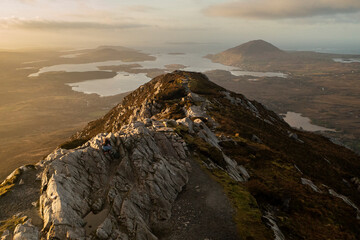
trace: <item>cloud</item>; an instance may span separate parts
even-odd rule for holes
[[[36,2],[36,0],[17,0],[22,3],[31,4]]]
[[[236,1],[220,4],[210,6],[203,10],[204,14],[210,16],[236,18],[261,19],[274,19],[297,18],[302,18],[318,16],[325,16],[339,14],[355,13],[360,11],[360,0],[241,0]]]
[[[148,25],[132,23],[104,23],[100,22],[78,21],[58,21],[42,19],[30,19],[9,18],[0,20],[0,27],[10,29],[12,28],[34,30],[57,30],[76,29],[80,30],[81,29],[95,29],[99,30],[106,29],[125,29],[134,28],[147,27]]]
[[[132,5],[134,6],[129,6],[127,9],[127,10],[137,12],[151,12],[159,9],[156,8],[151,6],[143,5]]]

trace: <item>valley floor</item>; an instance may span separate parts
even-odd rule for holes
[[[19,56],[12,54],[8,56],[4,56],[5,53],[0,54],[0,80],[1,84],[0,93],[0,140],[2,143],[0,147],[0,179],[1,181],[16,168],[25,164],[36,163],[52,151],[78,130],[82,129],[87,123],[103,115],[114,106],[119,103],[125,94],[102,98],[94,94],[89,95],[72,91],[70,87],[65,85],[65,83],[82,81],[90,79],[111,77],[112,73],[95,72],[81,73],[71,73],[59,72],[46,74],[38,78],[27,78],[28,75],[37,69],[17,69],[23,66],[22,62],[32,59],[47,57],[49,58],[54,57],[52,52],[38,54],[34,53],[29,56],[24,53]]]
[[[279,114],[285,113],[289,111],[300,113],[304,116],[310,118],[314,124],[328,128],[337,129],[337,133],[325,132],[326,136],[334,138],[345,144],[354,150],[360,153],[360,100],[359,96],[360,92],[360,70],[354,65],[353,69],[358,69],[357,71],[351,70],[341,71],[341,65],[337,72],[327,73],[315,73],[301,72],[291,75],[287,78],[257,78],[256,81],[252,77],[248,76],[238,77],[230,75],[229,72],[221,71],[212,71],[207,73],[208,77],[213,81],[221,86],[236,92],[243,94],[249,98],[262,103]]]

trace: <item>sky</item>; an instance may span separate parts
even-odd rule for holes
[[[130,47],[141,47],[164,46],[171,48],[182,46],[192,46],[196,48],[206,48],[211,49],[232,47],[250,40],[261,39],[268,41],[283,49],[333,51],[341,49],[345,51],[360,50],[360,0],[150,0],[9,0],[1,0],[0,7],[0,49],[17,48],[50,48],[54,47],[77,48],[94,47],[100,45],[120,45]]]

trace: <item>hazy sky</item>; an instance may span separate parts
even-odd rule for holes
[[[282,48],[294,49],[299,48],[360,48],[360,0],[183,0],[50,0],[1,0],[0,7],[0,48],[45,47],[61,46],[68,47],[86,47],[104,44],[112,44],[135,47],[140,46],[162,45],[173,46],[179,45],[224,46],[234,46],[253,39],[263,39],[271,42]]]

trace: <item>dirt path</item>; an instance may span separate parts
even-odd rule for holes
[[[18,179],[15,186],[7,193],[0,197],[0,206],[2,206],[0,213],[0,220],[5,220],[11,218],[14,214],[19,214],[19,216],[26,216],[32,219],[32,224],[40,228],[41,230],[42,224],[42,220],[39,214],[39,201],[41,181],[36,179],[36,174],[38,174],[40,170],[33,169],[29,169],[22,173]],[[22,184],[18,184],[21,180]],[[36,206],[32,205],[36,203]]]
[[[236,240],[240,239],[236,231],[236,225],[233,220],[234,211],[221,186],[206,173],[201,168],[197,162],[191,159],[192,170],[189,181],[184,190],[179,195],[173,206],[171,219],[163,226],[159,226],[155,227],[156,235],[162,240],[200,240],[204,239],[213,240]]]

